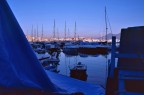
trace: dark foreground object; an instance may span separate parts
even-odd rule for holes
[[[115,68],[114,73],[114,78],[108,78],[107,80],[106,91],[106,95],[121,95],[123,92],[123,95],[132,95],[130,94],[126,94],[127,92],[136,93],[136,94],[133,95],[140,95],[137,93],[140,93],[142,95],[144,95],[144,80],[134,80],[128,79],[124,81],[125,85],[125,90],[121,91],[119,91],[119,86],[118,71],[119,71],[118,68]]]
[[[40,90],[34,89],[22,89],[12,88],[0,87],[0,95],[85,95],[81,92],[77,92],[69,94],[67,93],[57,93],[59,92],[54,93]]]
[[[121,31],[121,35],[120,44],[119,53],[116,53],[115,38],[113,37],[112,47],[112,51],[110,68],[110,72],[109,76],[107,80],[106,93],[106,95],[144,95],[144,26],[139,26],[141,27],[131,27],[126,29],[122,29]],[[118,62],[116,68],[115,65],[115,58],[118,58]]]

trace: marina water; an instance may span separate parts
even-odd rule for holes
[[[111,55],[110,53],[106,55],[96,54],[98,55],[89,55],[79,54],[75,56],[69,55],[67,55],[62,52],[61,52],[59,56],[60,61],[58,66],[59,74],[66,75],[66,76],[70,76],[70,67],[79,62],[81,62],[81,63],[86,65],[87,67],[87,76],[88,74],[86,82],[88,83],[97,84],[101,85],[101,86],[105,87],[106,83],[106,81],[108,73],[108,60],[109,60]]]

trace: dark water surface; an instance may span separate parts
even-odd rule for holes
[[[106,80],[108,72],[108,59],[110,59],[110,54],[106,55],[80,55],[82,54],[75,56],[65,55],[62,51],[59,56],[60,61],[59,64],[61,65],[58,65],[58,70],[60,71],[59,74],[66,75],[66,76],[70,76],[70,71],[69,67],[71,67],[78,62],[82,62],[80,63],[85,64],[87,65],[87,74],[88,76],[86,82],[94,84],[97,84],[103,86],[104,88],[106,84]]]

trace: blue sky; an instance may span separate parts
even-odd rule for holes
[[[58,36],[63,37],[64,37],[64,28],[65,20],[67,24],[67,28],[69,28],[70,32],[66,34],[71,37],[75,36],[74,35],[74,24],[76,20],[77,26],[77,35],[81,36],[90,37],[96,37],[100,35],[104,35],[105,34],[104,9],[106,4],[107,8],[108,15],[113,33],[119,33],[122,27],[123,28],[134,26],[140,26],[144,25],[144,0],[7,0],[12,10],[21,26],[25,33],[26,33],[30,34],[31,32],[32,24],[36,30],[37,24],[39,28],[39,31],[41,31],[41,27],[43,23],[45,36],[52,37],[53,29],[53,23],[55,18],[56,24],[56,30],[58,29],[60,35]],[[107,33],[110,33],[109,29]]]

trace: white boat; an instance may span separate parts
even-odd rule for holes
[[[54,72],[58,72],[57,67],[58,64],[60,60],[57,58],[56,57],[57,53],[55,52],[54,51],[52,55],[50,55],[50,54],[46,52],[45,54],[38,54],[36,51],[36,55],[40,62],[46,71],[47,70]]]
[[[34,43],[34,42],[29,44],[32,46],[33,50],[39,54],[43,54],[47,51],[43,48],[43,44],[41,43]]]
[[[57,70],[57,65],[55,64],[50,64],[46,66],[45,65],[44,69],[52,72],[57,72],[58,74],[59,70]]]
[[[68,43],[70,44],[65,44],[65,46],[63,48],[63,52],[68,55],[78,55],[78,53],[79,45],[76,45],[72,43]]]
[[[39,60],[50,59],[51,57],[51,55],[47,52],[43,54],[38,54],[36,51],[35,53],[36,55]]]
[[[47,51],[56,52],[60,51],[60,46],[56,43],[45,43],[45,48]]]
[[[38,54],[36,51],[35,53],[38,59],[43,66],[46,66],[50,64],[51,63],[58,63],[60,60],[56,57],[57,55],[56,51],[55,53],[54,51],[52,55],[51,55],[47,52],[44,54]]]

